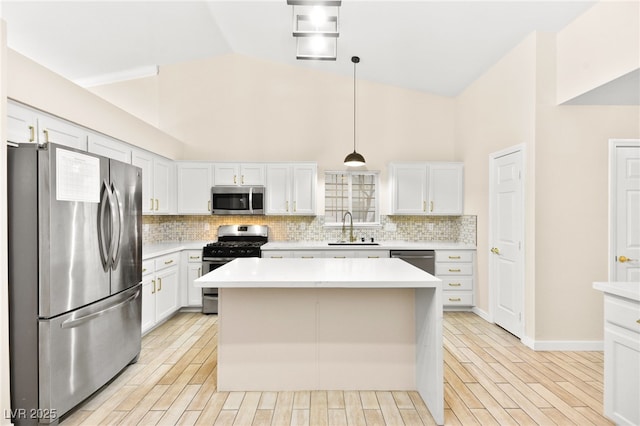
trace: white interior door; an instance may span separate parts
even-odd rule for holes
[[[640,282],[640,141],[612,141],[611,166],[611,213],[610,218],[611,250],[610,281]]]
[[[524,260],[523,251],[524,226],[523,201],[523,181],[522,177],[523,161],[523,152],[519,149],[503,153],[496,153],[491,156],[490,180],[490,246],[490,284],[493,288],[493,316],[495,323],[520,338],[523,331]]]

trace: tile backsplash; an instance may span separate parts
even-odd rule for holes
[[[324,227],[324,216],[149,216],[143,216],[143,240],[145,244],[177,241],[215,241],[218,226],[232,224],[264,224],[269,226],[269,241],[335,241],[341,239],[341,227]],[[354,235],[358,237],[373,238],[377,241],[391,241],[395,240],[412,241],[452,241],[476,245],[476,215],[464,216],[380,216],[381,227],[354,228]]]

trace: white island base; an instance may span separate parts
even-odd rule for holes
[[[348,390],[418,390],[438,425],[444,423],[442,334],[442,293],[440,280],[399,259],[236,259],[196,281],[203,286],[219,287],[218,391]]]

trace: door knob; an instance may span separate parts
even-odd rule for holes
[[[499,255],[500,253],[499,249],[495,247],[492,247],[490,251],[495,254]]]
[[[635,260],[630,258],[629,258],[625,256],[619,256],[618,259],[619,262],[622,263],[633,261]]]

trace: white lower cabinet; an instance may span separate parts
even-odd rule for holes
[[[474,251],[470,250],[437,250],[436,254],[435,275],[442,280],[443,296],[443,307],[448,308],[463,307],[467,308],[474,305]]]
[[[180,252],[174,253],[146,260],[143,263],[142,289],[143,293],[142,298],[142,333],[146,332],[178,310],[180,306],[178,295],[178,291],[180,279],[179,269]]]
[[[187,298],[186,305],[192,307],[202,307],[202,287],[195,287],[195,280],[202,276],[202,250],[185,250],[183,259],[186,271],[186,283],[187,289],[186,296]]]
[[[640,425],[640,302],[605,293],[604,299],[605,323],[604,346],[604,414],[619,425]]]

